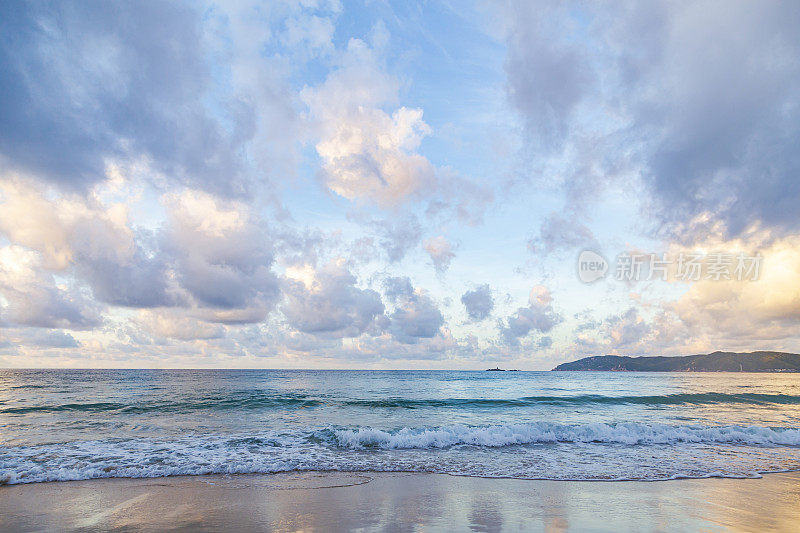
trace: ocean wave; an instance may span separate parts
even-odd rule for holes
[[[110,402],[73,402],[61,404],[27,405],[0,409],[0,414],[18,415],[36,413],[67,412],[116,412],[124,414],[165,413],[205,410],[215,410],[299,408],[315,407],[323,404],[321,400],[309,398],[304,395],[274,395],[263,392],[249,392],[217,397],[206,397],[172,401],[140,402],[132,403]]]
[[[258,434],[187,436],[169,441],[144,438],[80,441],[29,446],[0,447],[0,485],[36,482],[78,480],[113,477],[148,478],[181,475],[258,473],[318,470],[367,471],[429,471],[462,475],[548,479],[664,479],[712,476],[751,477],[759,472],[800,467],[800,428],[674,426],[637,423],[567,425],[545,422],[525,424],[404,428],[389,430],[368,427],[342,428],[321,428],[290,432],[266,431]],[[652,450],[654,444],[669,449]]]
[[[392,431],[370,428],[335,431],[337,443],[341,446],[349,448],[411,449],[418,448],[445,448],[460,445],[491,447],[546,443],[602,443],[609,444],[644,445],[689,443],[800,446],[800,429],[733,426],[707,427],[697,426],[678,426],[636,423],[567,425],[545,422],[536,422],[524,424],[477,426],[458,425],[436,428],[404,428]]]
[[[415,408],[482,407],[488,408],[497,407],[515,407],[537,405],[560,405],[573,406],[597,404],[610,405],[673,405],[690,404],[694,405],[707,404],[793,404],[800,405],[800,396],[779,394],[749,393],[732,394],[713,392],[704,393],[677,393],[662,395],[633,395],[611,396],[590,394],[569,396],[529,396],[513,399],[475,398],[425,399],[392,398],[376,400],[356,400],[341,402],[345,405],[378,408]]]
[[[274,409],[318,407],[325,405],[375,409],[453,409],[468,408],[496,409],[544,405],[565,406],[618,405],[642,405],[646,406],[679,405],[743,404],[754,405],[800,405],[800,396],[794,395],[755,393],[744,393],[734,394],[711,392],[701,393],[678,393],[663,395],[635,395],[609,396],[592,394],[569,396],[530,396],[508,399],[486,398],[423,398],[417,399],[399,398],[344,400],[343,401],[309,397],[305,395],[277,395],[264,391],[248,391],[217,397],[189,398],[173,401],[124,403],[120,402],[74,402],[59,404],[25,405],[0,408],[0,414],[17,415],[35,413],[62,412],[114,412],[134,414],[166,412],[183,412],[201,410],[237,410]]]

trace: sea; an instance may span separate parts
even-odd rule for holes
[[[766,473],[800,469],[800,374],[690,373],[285,370],[0,370],[0,485],[100,478],[147,478],[182,475],[269,473],[296,471],[345,471],[432,472],[469,476],[565,480],[663,480],[711,477],[750,478]]]

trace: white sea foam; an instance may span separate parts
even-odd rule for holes
[[[397,431],[388,431],[370,428],[336,431],[336,437],[340,445],[351,448],[373,447],[390,449],[443,448],[459,445],[498,447],[513,445],[543,443],[601,443],[635,445],[691,443],[725,443],[730,444],[800,446],[800,429],[792,428],[777,429],[760,427],[725,426],[719,427],[677,426],[638,423],[567,425],[543,422],[525,424],[499,425],[477,427],[459,425],[427,429],[403,428]]]
[[[140,438],[84,441],[33,446],[0,447],[0,485],[7,484],[116,477],[145,478],[177,475],[271,473],[296,470],[391,471],[431,471],[455,474],[546,479],[664,479],[707,476],[754,477],[759,472],[800,468],[800,428],[674,426],[637,423],[568,425],[540,422],[525,424],[407,428],[391,430],[364,427],[349,429],[317,429],[292,433],[266,432],[256,435],[219,435],[184,437],[167,441]],[[652,445],[670,448],[653,452]],[[534,446],[551,443],[555,446]]]

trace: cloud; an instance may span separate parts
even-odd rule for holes
[[[468,315],[471,320],[476,321],[484,320],[489,317],[494,307],[494,302],[489,284],[483,284],[472,290],[467,291],[462,295],[461,300],[466,309]]]
[[[432,361],[445,359],[451,354],[458,352],[460,348],[458,341],[452,337],[445,327],[430,337],[406,337],[402,335],[398,338],[394,336],[371,337],[361,340],[358,345],[358,353],[349,352],[349,357],[355,360],[394,361]]]
[[[74,288],[57,284],[53,276],[43,270],[41,254],[17,245],[11,245],[0,248],[0,325],[6,324],[47,328],[62,328],[82,330],[94,328],[101,323],[99,306],[90,301]]]
[[[100,203],[94,195],[85,198],[75,194],[59,195],[54,191],[38,187],[16,176],[5,176],[0,183],[0,191],[3,208],[0,212],[0,229],[12,242],[23,245],[42,254],[44,267],[56,271],[65,271],[71,268],[91,286],[95,299],[110,304],[129,307],[147,307],[176,304],[176,298],[168,288],[167,267],[162,256],[150,254],[141,244],[148,239],[146,233],[133,231],[130,226],[127,207],[122,202],[106,206]]]
[[[291,266],[298,265],[317,265],[321,257],[335,249],[340,244],[338,232],[326,233],[317,229],[307,228],[296,230],[290,227],[276,227],[274,249],[280,263]]]
[[[303,14],[293,18],[286,19],[285,28],[281,36],[281,40],[283,44],[289,47],[297,47],[301,45],[305,48],[315,52],[324,52],[333,50],[333,45],[332,41],[335,28],[333,23],[329,18],[308,14]]]
[[[395,277],[388,277],[383,281],[384,293],[390,303],[396,303],[414,296],[413,295],[415,290],[410,278],[406,276],[399,276]]]
[[[552,346],[553,342],[552,338],[549,336],[542,336],[537,343],[537,347],[544,349],[550,348]]]
[[[690,3],[664,3],[647,6],[623,3],[590,4],[574,2],[554,7],[544,3],[508,2],[500,10],[508,47],[506,68],[510,98],[526,122],[528,146],[540,156],[565,157],[556,173],[568,177],[567,190],[577,182],[588,186],[595,175],[621,186],[642,184],[650,197],[644,208],[665,226],[664,233],[671,234],[674,224],[708,211],[724,222],[733,237],[757,221],[785,232],[800,228],[793,206],[800,200],[800,183],[795,178],[800,168],[800,155],[795,147],[800,131],[800,95],[795,89],[800,83],[800,37],[794,29],[800,24],[800,11],[792,4],[772,3],[756,6],[747,1]],[[571,157],[582,153],[590,160]]]
[[[188,190],[164,196],[168,219],[165,227],[155,232],[131,228],[127,207],[120,203],[108,206],[101,203],[95,194],[85,198],[75,195],[54,195],[54,191],[42,190],[17,179],[8,179],[0,184],[3,209],[0,215],[0,229],[11,241],[39,252],[43,260],[43,267],[63,275],[73,275],[90,286],[97,301],[117,306],[138,308],[171,307],[191,307],[206,320],[213,322],[250,322],[263,320],[278,300],[278,279],[271,270],[273,255],[266,225],[243,203],[221,199],[204,192]]]
[[[608,317],[604,322],[604,334],[610,343],[610,346],[615,349],[630,347],[634,345],[638,345],[651,331],[650,327],[642,318],[635,307],[631,307],[621,315]]]
[[[351,39],[339,59],[340,66],[329,75],[323,84],[314,88],[306,87],[301,95],[318,127],[320,139],[316,146],[317,152],[322,160],[324,182],[330,190],[348,199],[369,200],[385,206],[398,205],[434,180],[434,169],[428,160],[416,152],[423,138],[432,132],[422,118],[423,110],[401,107],[389,114],[381,107],[397,99],[398,83],[380,65],[377,48],[386,37],[385,32],[379,25],[374,32],[372,46],[359,39]]]
[[[8,328],[0,331],[5,334],[6,338],[0,337],[0,348],[4,351],[9,348],[11,353],[18,355],[33,351],[50,350],[54,349],[55,353],[60,353],[66,350],[82,348],[82,344],[73,337],[69,332],[58,329],[44,329],[36,327],[24,327],[20,328]]]
[[[274,307],[279,297],[279,281],[271,269],[274,259],[266,223],[257,217],[248,206],[240,202],[224,200],[199,191],[186,190],[181,193],[167,196],[164,201],[169,213],[169,221],[162,237],[164,250],[174,260],[177,280],[188,293],[200,309],[202,318],[211,322],[244,323],[262,321]]]
[[[242,170],[252,174],[251,179],[242,178],[253,192],[272,196],[272,202],[279,202],[278,188],[293,176],[300,161],[299,147],[306,135],[303,119],[298,112],[297,95],[289,83],[295,67],[327,49],[333,28],[328,15],[332,14],[325,3],[260,2],[253,0],[215,3],[206,12],[206,37],[211,43],[210,54],[219,57],[219,62],[214,64],[218,86],[213,86],[221,102],[215,106],[224,123],[236,125],[240,131],[238,156],[248,162]],[[221,181],[230,180],[228,169],[216,176]],[[284,46],[279,50],[274,49],[278,42]]]
[[[179,304],[179,298],[171,293],[167,276],[167,267],[162,256],[149,257],[139,243],[143,239],[126,227],[121,231],[128,230],[129,234],[122,233],[119,228],[86,220],[75,226],[76,236],[73,242],[74,261],[80,277],[88,281],[92,287],[94,297],[98,300],[109,304],[127,307],[149,307]],[[123,236],[128,238],[128,243],[118,240]]]
[[[166,338],[187,341],[202,339],[216,339],[224,336],[225,332],[223,325],[205,322],[185,315],[183,310],[163,309],[155,310],[148,309],[139,311],[135,322],[147,333],[159,339]]]
[[[548,255],[554,252],[580,247],[589,248],[597,248],[596,240],[590,229],[578,221],[575,217],[569,219],[558,213],[551,213],[542,223],[539,230],[539,235],[528,240],[528,248],[532,253]]]
[[[379,294],[374,290],[356,288],[356,278],[340,262],[329,264],[304,276],[299,276],[295,279],[289,278],[284,283],[284,302],[281,309],[289,325],[300,332],[331,338],[357,337],[369,329],[374,329],[376,319],[383,315],[384,307]]]
[[[0,211],[0,231],[11,241],[41,252],[46,266],[55,269],[64,269],[71,263],[73,254],[70,242],[75,217],[84,210],[84,206],[77,202],[62,209],[54,205],[53,201],[48,201],[42,191],[14,176],[4,175],[0,181],[0,199],[2,207]]]
[[[658,355],[663,353],[665,345],[675,341],[674,338],[664,344],[656,341],[659,335],[659,328],[642,316],[639,308],[633,306],[618,314],[611,314],[600,320],[588,319],[578,324],[573,330],[573,343],[579,353],[595,355],[612,354]]]
[[[589,351],[612,351],[620,353],[663,354],[705,353],[717,350],[745,351],[762,349],[796,351],[800,318],[800,251],[800,235],[780,236],[772,231],[754,227],[734,239],[728,239],[725,227],[717,222],[710,232],[705,224],[690,225],[693,229],[704,228],[685,244],[672,243],[666,255],[674,260],[681,254],[703,254],[706,258],[721,253],[732,279],[715,279],[707,277],[707,267],[700,279],[690,282],[672,282],[687,285],[676,298],[648,298],[636,294],[637,305],[619,314],[610,315],[600,321],[581,316],[582,320],[574,330],[576,343]],[[748,268],[752,257],[760,253],[762,258],[758,264],[758,280],[750,279],[755,270],[738,280],[734,273],[741,253]],[[671,271],[669,279],[675,280],[676,273]]]
[[[463,224],[474,226],[478,225],[482,222],[486,210],[494,200],[494,194],[490,187],[458,175],[448,168],[439,168],[437,172],[437,178],[434,189],[427,195],[428,203],[425,213],[431,220],[438,219],[444,221],[454,218]]]
[[[731,280],[702,279],[691,284],[686,292],[678,299],[665,305],[665,309],[677,324],[669,326],[682,328],[688,337],[718,349],[725,347],[748,347],[764,341],[778,342],[782,339],[797,338],[800,316],[800,236],[776,237],[774,233],[767,230],[752,229],[736,239],[726,240],[724,229],[718,229],[721,233],[709,235],[702,241],[697,241],[688,247],[676,245],[670,250],[673,255],[700,248],[710,252],[719,251],[730,256],[730,266],[733,270],[739,253],[749,257],[759,252],[762,256],[756,281],[745,276],[741,282],[734,275]]]
[[[452,260],[455,256],[449,241],[443,236],[436,236],[425,241],[424,248],[428,253],[432,260],[437,273],[442,274],[447,271]]]
[[[527,307],[520,307],[503,321],[499,321],[500,334],[505,343],[515,346],[519,343],[519,339],[528,335],[532,332],[547,333],[557,324],[562,321],[561,317],[555,312],[552,306],[552,296],[546,287],[539,285],[532,287],[529,297],[529,303]]]
[[[225,99],[211,101],[218,94],[205,31],[203,11],[184,3],[138,2],[81,2],[54,5],[43,3],[4,3],[0,15],[0,33],[6,36],[0,50],[0,91],[4,96],[0,105],[0,157],[6,166],[37,175],[70,190],[84,190],[104,179],[108,161],[144,159],[169,179],[226,195],[241,195],[248,191],[242,147],[252,135],[251,112],[241,100]]]
[[[444,319],[441,312],[434,301],[420,289],[414,289],[409,278],[405,277],[392,277],[386,279],[384,283],[387,297],[394,306],[394,310],[389,316],[389,331],[396,340],[405,344],[413,344],[418,342],[422,339],[430,339],[440,334],[440,329],[444,324]]]
[[[27,339],[27,343],[43,348],[78,348],[81,344],[70,334],[62,330],[43,330],[39,329],[33,331],[32,336]]]
[[[395,218],[369,222],[378,239],[378,243],[383,250],[389,262],[394,263],[401,262],[408,252],[420,243],[422,235],[422,227],[417,217],[412,214],[406,214]]]
[[[586,52],[574,42],[577,23],[569,18],[570,10],[567,6],[538,2],[519,1],[506,3],[503,13],[508,50],[505,67],[508,78],[507,88],[510,100],[521,112],[529,133],[529,139],[537,148],[558,149],[570,133],[571,121],[588,88],[592,86],[595,76]]]

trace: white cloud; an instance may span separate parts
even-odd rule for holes
[[[202,339],[215,339],[224,336],[225,332],[224,327],[220,324],[214,324],[186,316],[182,310],[148,309],[139,311],[135,321],[144,331],[156,338],[166,338],[187,341]]]
[[[332,191],[348,199],[370,200],[382,205],[395,205],[405,200],[433,181],[434,168],[426,158],[415,152],[424,137],[431,133],[431,129],[422,119],[422,110],[399,107],[390,114],[381,107],[397,99],[398,82],[381,68],[376,49],[358,39],[351,39],[342,55],[339,68],[331,73],[321,86],[303,89],[302,97],[318,126],[320,139],[316,147],[323,164],[324,181]]]
[[[0,229],[12,242],[23,245],[42,254],[45,268],[57,271],[72,269],[91,286],[96,299],[110,304],[134,307],[146,307],[160,305],[174,305],[175,299],[169,290],[165,264],[162,257],[151,257],[143,247],[140,238],[130,226],[127,207],[120,202],[105,206],[93,194],[85,198],[75,194],[60,194],[56,191],[38,187],[15,176],[6,176],[0,183],[3,208],[0,215]]]
[[[455,256],[450,243],[444,236],[436,236],[425,241],[424,247],[433,262],[435,270],[441,274],[447,271],[452,260]]]
[[[43,270],[42,258],[39,253],[17,245],[11,245],[0,248],[0,326],[6,324],[49,328],[90,329],[100,324],[99,307],[73,288],[58,284],[52,275]]]
[[[731,272],[735,266],[735,258],[740,252],[749,257],[759,252],[762,256],[758,279],[754,281],[747,279],[740,281],[735,278],[728,280],[703,279],[693,283],[677,301],[668,305],[667,309],[676,317],[690,339],[702,342],[715,349],[722,347],[751,347],[760,342],[800,337],[797,326],[800,321],[800,236],[775,237],[771,232],[754,228],[735,239],[727,239],[721,234],[708,236],[685,247],[675,245],[672,254],[702,249],[709,253],[720,252],[732,255]]]
[[[303,14],[297,17],[288,19],[285,23],[285,28],[281,38],[282,43],[289,47],[297,47],[301,45],[308,48],[313,52],[323,52],[332,50],[333,46],[332,40],[335,28],[333,22],[328,18],[315,15]]]

